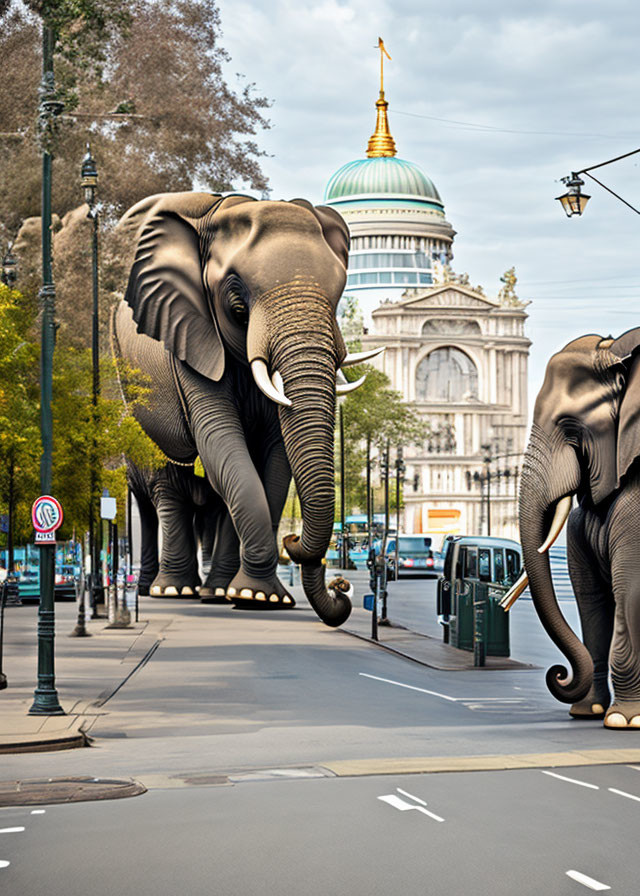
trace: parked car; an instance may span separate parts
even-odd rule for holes
[[[430,536],[422,534],[401,534],[398,537],[398,578],[405,576],[436,576],[442,571],[442,555],[435,550],[434,539]],[[396,549],[396,535],[387,539],[386,551],[388,574],[391,578],[395,577]]]

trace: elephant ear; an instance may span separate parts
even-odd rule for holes
[[[314,206],[305,199],[293,199],[292,203],[305,208],[312,212],[320,223],[325,240],[331,249],[341,262],[346,270],[347,267],[350,238],[348,226],[340,214],[332,208],[327,206]]]
[[[611,344],[608,350],[628,364],[629,371],[625,390],[621,402],[619,412],[617,450],[617,468],[618,484],[640,453],[640,328],[636,328],[625,333]]]
[[[204,286],[198,223],[206,216],[207,223],[223,198],[214,194],[185,192],[154,195],[132,207],[119,222],[118,228],[135,235],[135,253],[125,298],[132,309],[138,331],[164,344],[169,352],[209,379],[219,381],[224,371],[224,350],[219,330]]]

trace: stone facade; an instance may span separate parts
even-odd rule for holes
[[[400,301],[386,301],[372,313],[372,327],[362,340],[364,349],[384,344],[387,350],[374,363],[390,377],[391,384],[415,409],[425,423],[425,446],[405,447],[404,532],[473,533],[517,537],[517,489],[527,429],[527,370],[530,341],[524,336],[525,306],[511,296],[493,300],[466,285],[453,282],[406,292]]]

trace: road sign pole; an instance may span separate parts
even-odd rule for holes
[[[56,115],[60,113],[61,107],[55,92],[53,55],[55,39],[53,28],[45,24],[43,28],[43,60],[40,111],[40,129],[43,152],[42,157],[42,286],[40,294],[42,310],[41,361],[41,429],[42,453],[40,474],[42,495],[50,494],[52,478],[52,395],[53,359],[55,340],[55,291],[52,268],[51,226],[52,146]],[[55,620],[54,597],[55,542],[40,544],[40,600],[38,618],[38,682],[29,714],[64,715],[55,686],[54,654]]]

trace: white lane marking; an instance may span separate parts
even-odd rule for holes
[[[30,814],[32,815],[36,815],[45,814],[46,812],[46,810],[42,809],[35,809],[37,810],[32,810]]]
[[[564,776],[550,771],[542,770],[542,773],[564,781],[572,783],[588,788],[598,790],[600,786],[586,782]]]
[[[0,868],[5,868],[9,866],[10,864],[10,862],[5,860],[0,860]]]
[[[438,822],[444,822],[443,818],[433,813],[419,805],[412,805],[393,794],[378,796],[377,798],[382,801],[401,811],[414,810],[422,813],[428,816]]]
[[[615,794],[640,802],[640,797],[614,788],[608,788],[609,791]]]
[[[365,677],[397,686],[420,692],[452,702],[458,702],[459,698],[453,697],[429,690],[388,679],[360,672],[359,675]]]
[[[396,788],[398,792],[407,797],[414,800],[415,802],[424,806],[428,804],[423,800],[407,792],[400,788]]]
[[[600,891],[611,890],[610,886],[600,882],[578,871],[570,870],[565,873],[566,875],[575,881],[595,891]]]
[[[640,766],[629,765],[628,768],[635,770],[640,771]]]
[[[9,833],[22,832],[26,831],[24,827],[10,827],[8,828],[0,829],[0,834]]]

